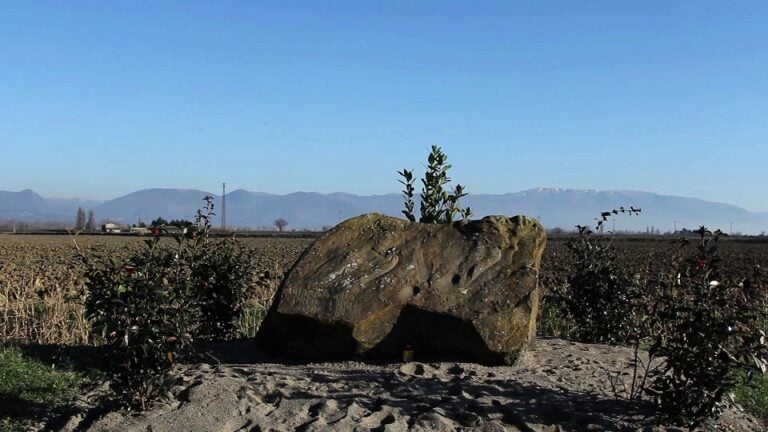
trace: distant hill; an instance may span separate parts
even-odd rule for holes
[[[204,191],[189,189],[165,189],[155,188],[137,191],[100,204],[94,208],[97,218],[106,218],[119,222],[130,224],[136,223],[140,220],[148,223],[159,216],[168,220],[173,219],[183,219],[192,220],[197,209],[203,206],[202,198],[212,194]],[[217,197],[216,204],[221,203]]]
[[[19,192],[12,192],[0,191],[0,218],[20,218],[31,215],[44,213],[47,211],[46,206],[46,201],[32,190],[27,189]]]
[[[72,199],[44,198],[33,191],[28,189],[20,192],[14,192],[0,191],[0,220],[16,219],[21,220],[54,221],[63,221],[75,218],[75,212],[78,207],[88,208],[92,208],[100,203],[96,201],[81,199]]]
[[[661,232],[672,231],[676,225],[677,229],[688,228],[697,228],[702,225],[728,232],[733,222],[733,230],[745,233],[758,234],[763,231],[768,231],[768,212],[756,213],[728,204],[710,202],[694,198],[663,195],[648,192],[624,190],[606,191],[548,188],[538,188],[520,192],[501,195],[482,195],[466,196],[466,203],[483,214],[508,214],[511,210],[537,217],[549,228],[559,227],[569,230],[578,223],[583,225],[594,224],[594,219],[600,212],[620,207],[634,206],[643,210],[639,216],[619,215],[605,223],[605,229],[614,229],[642,231],[653,226]]]
[[[360,196],[343,193],[321,194],[317,193],[299,192],[283,195],[277,195],[237,190],[226,196],[227,222],[235,226],[270,227],[276,218],[283,218],[289,222],[288,229],[305,227],[314,229],[335,225],[343,219],[370,212],[379,212],[392,215],[398,215],[402,199],[396,194]]]
[[[732,223],[734,231],[755,234],[768,230],[768,212],[756,213],[728,204],[709,202],[694,198],[660,195],[648,192],[620,190],[615,191],[540,188],[514,193],[493,195],[489,194],[472,194],[461,200],[464,206],[471,206],[476,217],[492,214],[516,215],[523,214],[539,218],[547,228],[560,227],[569,231],[577,224],[594,224],[594,218],[602,211],[629,205],[642,208],[640,216],[620,215],[605,224],[606,229],[627,230],[644,231],[651,226],[663,232],[678,228],[695,228],[701,225],[729,231]],[[398,194],[363,196],[341,193],[324,194],[308,192],[299,192],[283,195],[248,191],[240,189],[226,195],[227,226],[259,228],[271,228],[275,219],[282,218],[289,222],[288,229],[316,229],[334,225],[343,219],[369,212],[379,212],[402,218],[402,197]],[[73,220],[78,205],[94,211],[98,220],[109,219],[126,223],[148,222],[159,216],[169,219],[193,219],[196,210],[202,206],[205,194],[215,196],[216,214],[221,215],[221,197],[201,189],[144,189],[104,202],[75,199],[45,199],[29,189],[19,192],[0,192],[0,219],[37,220]],[[219,225],[218,215],[214,222]]]

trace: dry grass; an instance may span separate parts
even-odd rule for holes
[[[83,268],[78,259],[75,247],[70,237],[61,235],[20,235],[0,234],[0,340],[17,343],[56,344],[76,345],[93,343],[82,303],[84,295]],[[243,335],[254,334],[284,274],[313,239],[291,238],[245,238],[240,240],[250,250],[254,269],[249,310],[241,325]],[[84,253],[108,254],[120,259],[144,248],[143,237],[87,236],[76,236],[78,245]],[[563,276],[570,271],[561,241],[550,241],[542,260],[542,287],[545,292],[555,292]],[[765,265],[768,259],[768,244],[732,244],[723,248],[725,261],[742,265],[743,271],[755,264]],[[671,253],[672,247],[665,242],[623,242],[627,263],[646,259],[650,251],[665,254]]]
[[[89,340],[89,329],[83,315],[84,309],[81,301],[82,293],[79,289],[82,285],[81,267],[76,262],[72,248],[63,243],[61,238],[45,237],[18,237],[8,235],[0,237],[0,299],[0,335],[7,341],[26,343],[44,343],[83,344]]]
[[[77,252],[71,238],[67,236],[27,235],[7,235],[0,235],[0,338],[6,342],[19,343],[80,345],[93,343],[89,325],[84,316],[84,289],[83,268],[77,256]],[[249,304],[251,309],[242,326],[244,335],[254,333],[284,274],[311,240],[305,239],[243,239],[244,244],[252,251],[254,269],[253,292]],[[134,237],[96,236],[77,236],[76,240],[81,250],[86,254],[109,254],[119,260],[144,247],[143,239]]]

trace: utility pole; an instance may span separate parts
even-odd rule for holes
[[[733,222],[730,222],[730,230],[729,235],[731,235],[732,237],[733,233]]]
[[[226,194],[226,184],[224,181],[222,184],[222,207],[221,224],[221,228],[222,230],[226,230],[226,198],[225,200]]]
[[[677,222],[675,219],[674,224],[674,229],[673,234],[677,232]]]

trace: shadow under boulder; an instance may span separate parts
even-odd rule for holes
[[[373,359],[398,360],[402,358],[402,354],[405,347],[413,348],[415,360],[424,361],[470,361],[485,364],[497,364],[505,362],[504,355],[490,350],[471,322],[460,319],[456,317],[433,312],[411,305],[405,305],[402,310],[397,321],[388,335],[375,346],[366,352],[365,357]]]

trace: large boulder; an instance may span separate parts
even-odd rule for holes
[[[342,359],[361,355],[370,358],[392,358],[400,356],[405,346],[410,344],[418,358],[446,357],[490,364],[510,364],[534,340],[539,301],[538,276],[540,261],[546,242],[545,229],[536,220],[523,216],[491,216],[466,223],[440,224],[413,223],[379,214],[366,214],[345,221],[328,232],[307,249],[287,275],[259,332],[259,338],[264,347],[279,355],[318,360]]]

